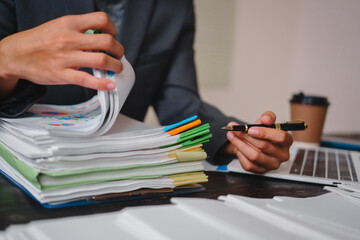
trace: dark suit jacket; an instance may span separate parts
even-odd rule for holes
[[[195,69],[193,44],[194,38],[194,14],[192,0],[129,0],[126,9],[119,41],[123,44],[127,58],[134,68],[136,76],[135,84],[121,112],[142,122],[149,106],[153,105],[161,124],[170,124],[184,119],[193,115],[198,115],[203,122],[209,122],[213,136],[209,144],[205,144],[205,149],[213,161],[215,154],[226,141],[225,132],[220,131],[220,127],[235,119],[226,117],[219,111],[201,100],[198,92]],[[1,0],[0,5],[0,39],[14,33],[35,27],[41,24],[64,15],[89,13],[96,9],[92,0],[58,0],[54,1],[34,0]],[[77,86],[68,85],[64,86],[47,86],[45,96],[41,97],[40,102],[58,104],[71,104],[84,101],[97,93],[93,90],[87,89]],[[11,98],[5,100],[8,109],[15,110],[15,115],[27,108],[31,104],[39,100],[37,95],[42,95],[45,90],[38,86],[29,85],[34,89],[20,101],[16,95],[21,93],[25,95],[26,88],[20,86]],[[20,106],[23,102],[27,102],[24,106]],[[3,115],[7,111],[3,110]]]

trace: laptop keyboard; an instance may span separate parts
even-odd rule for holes
[[[330,149],[323,150],[321,149],[305,149],[299,148],[296,155],[290,171],[291,175],[292,174],[317,177],[338,180],[350,181],[359,182],[356,174],[351,156],[348,152],[344,151],[338,151]]]

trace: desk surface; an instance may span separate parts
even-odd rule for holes
[[[170,197],[165,197],[131,201],[110,203],[59,209],[45,209],[2,176],[0,176],[0,230],[5,229],[8,225],[13,224],[26,223],[32,220],[45,219],[101,213],[116,211],[128,206],[151,205],[168,204]],[[178,195],[182,197],[197,197],[215,199],[220,195],[232,194],[260,198],[271,198],[274,196],[282,196],[305,197],[321,195],[326,192],[321,185],[304,183],[274,179],[256,176],[234,173],[208,172],[209,182],[202,185],[206,188],[205,192],[196,193],[185,195]]]

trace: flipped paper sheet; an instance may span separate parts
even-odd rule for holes
[[[106,78],[116,82],[117,88],[111,91],[98,91],[98,95],[83,103],[72,105],[56,105],[36,104],[30,108],[20,117],[15,119],[5,118],[1,118],[0,120],[5,128],[9,128],[13,131],[22,131],[19,129],[24,129],[24,133],[31,137],[51,135],[54,136],[82,136],[101,135],[107,132],[113,125],[123,105],[135,82],[135,76],[133,68],[124,56],[121,61],[124,67],[121,73],[113,75],[109,75],[107,71],[94,69],[93,70],[95,76],[101,78]]]

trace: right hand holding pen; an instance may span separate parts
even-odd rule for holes
[[[121,61],[117,60],[123,56],[124,50],[122,45],[114,39],[116,29],[106,13],[100,12],[81,15],[72,15],[66,16],[53,20],[31,29],[11,35],[0,41],[0,87],[7,83],[15,85],[19,78],[28,80],[38,84],[49,85],[72,84],[78,85],[89,88],[101,90],[112,90],[117,86],[110,80],[97,78],[90,74],[77,69],[81,67],[96,68],[112,71],[116,73],[121,72],[123,67]],[[88,29],[101,29],[105,34],[83,34]],[[97,50],[107,51],[111,56],[101,52],[93,52]]]
[[[229,154],[233,154],[237,156],[244,170],[250,171],[258,173],[263,173],[269,170],[274,170],[278,168],[282,162],[287,161],[290,153],[289,150],[293,140],[291,136],[288,132],[278,129],[262,127],[251,127],[247,133],[243,132],[227,132],[227,136],[230,143],[224,146],[224,151]],[[271,125],[275,123],[276,116],[273,112],[267,111],[261,115],[259,119],[254,123],[259,124]],[[232,126],[237,123],[231,122]]]

